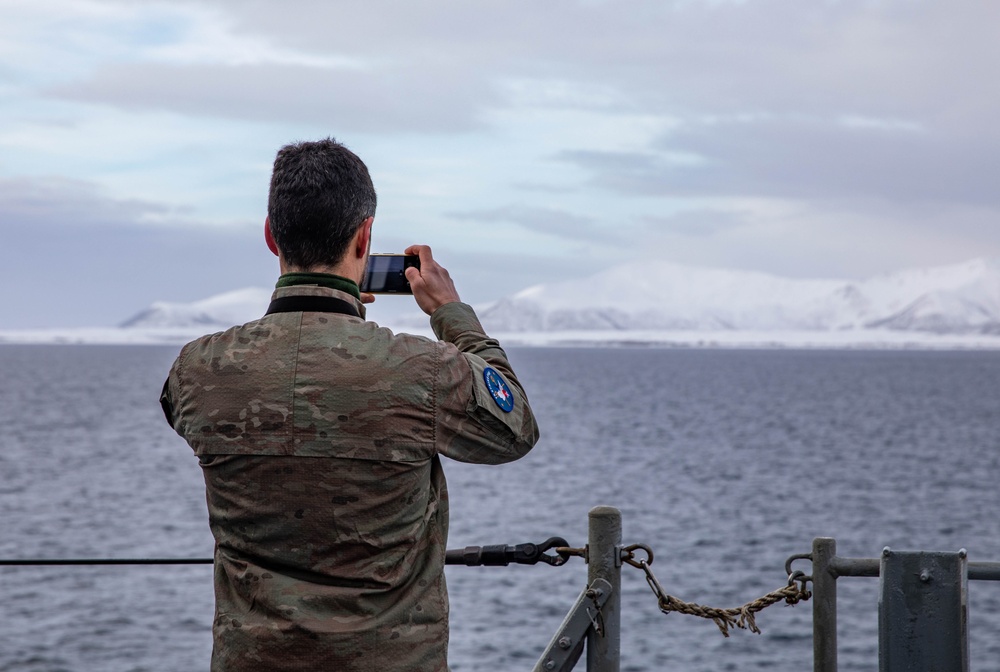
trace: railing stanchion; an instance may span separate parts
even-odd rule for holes
[[[812,549],[813,622],[814,672],[837,672],[837,574],[832,562],[836,555],[836,542],[834,538],[814,538]]]
[[[596,579],[603,579],[611,585],[611,595],[600,611],[599,617],[602,633],[598,633],[592,628],[588,633],[587,646],[587,672],[619,672],[620,666],[621,565],[622,527],[621,513],[616,507],[598,506],[589,511],[588,565],[588,585],[592,585]]]

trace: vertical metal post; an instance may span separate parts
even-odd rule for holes
[[[832,538],[815,538],[812,548],[813,596],[813,622],[814,672],[837,672],[837,574],[833,564],[836,553],[836,541]]]
[[[606,580],[611,585],[611,595],[600,610],[600,622],[602,633],[597,633],[593,627],[589,630],[587,638],[587,672],[620,672],[620,624],[621,550],[622,528],[621,512],[616,507],[598,506],[589,511],[588,568],[588,586],[598,579]]]

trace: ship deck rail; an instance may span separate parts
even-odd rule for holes
[[[663,612],[675,611],[713,620],[726,637],[732,627],[758,631],[754,614],[781,600],[789,604],[812,599],[813,672],[838,672],[837,585],[840,578],[868,577],[879,578],[879,672],[969,672],[968,637],[968,581],[1000,581],[1000,562],[969,562],[964,548],[955,552],[897,551],[886,547],[878,558],[838,557],[835,538],[820,537],[813,539],[811,552],[789,556],[785,564],[788,585],[736,609],[718,609],[685,602],[667,594],[652,573],[653,551],[645,544],[622,545],[622,512],[610,506],[597,506],[589,512],[588,545],[573,549],[559,536],[537,544],[475,546],[446,551],[446,565],[504,566],[512,563],[562,565],[575,555],[583,558],[588,568],[587,582],[533,668],[533,672],[570,672],[586,653],[586,672],[619,672],[621,663],[621,567],[628,565],[641,569]],[[213,558],[30,558],[26,559],[0,559],[0,566],[148,565],[182,565],[213,564]],[[803,561],[811,562],[810,573],[794,567]]]

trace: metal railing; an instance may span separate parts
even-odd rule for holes
[[[558,566],[565,564],[571,555],[582,555],[588,560],[588,584],[562,623],[534,668],[535,672],[567,672],[574,668],[586,647],[588,672],[618,672],[620,668],[620,578],[623,553],[621,543],[621,514],[618,509],[602,506],[591,509],[589,519],[589,543],[585,549],[571,549],[562,537],[553,537],[539,544],[474,546],[446,551],[446,564],[473,566],[505,566],[511,564],[543,564]],[[205,565],[214,563],[213,558],[25,558],[21,559],[0,559],[0,566],[168,565]],[[545,553],[553,549],[558,552],[554,555]]]
[[[880,558],[850,558],[837,556],[835,538],[815,538],[812,545],[812,553],[791,557],[786,565],[787,570],[797,559],[808,559],[812,562],[813,619],[814,672],[837,672],[837,580],[842,577],[880,577],[879,620],[879,672],[969,671],[967,624],[968,620],[967,580],[1000,581],[1000,562],[968,562],[964,548],[954,553],[900,552],[885,548]]]
[[[790,556],[785,565],[790,588],[798,582],[803,587],[797,592],[793,590],[786,597],[808,599],[805,583],[812,583],[814,672],[837,672],[837,580],[843,577],[880,577],[879,622],[879,672],[969,672],[967,625],[968,621],[967,585],[969,580],[1000,581],[1000,562],[968,562],[964,548],[954,553],[900,552],[885,548],[879,558],[851,558],[837,556],[834,538],[815,538],[810,553]],[[661,611],[676,610],[677,599],[666,595],[649,571],[653,553],[643,544],[622,547],[622,516],[618,509],[600,505],[589,512],[588,546],[578,549],[570,548],[562,537],[553,537],[540,544],[484,546],[446,551],[446,565],[503,566],[511,563],[561,565],[574,555],[583,556],[588,566],[587,583],[533,668],[533,672],[570,672],[586,650],[588,672],[618,672],[620,668],[621,569],[624,562],[645,570],[650,584],[659,595]],[[0,566],[212,564],[212,558],[156,558],[148,559],[34,559],[0,560]],[[730,611],[698,607],[711,613],[684,612],[714,619],[728,637],[723,612]],[[808,559],[812,565],[812,575],[793,570],[794,562]],[[648,553],[648,560],[635,561],[634,551],[640,549]]]

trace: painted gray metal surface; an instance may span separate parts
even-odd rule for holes
[[[588,672],[620,672],[620,613],[621,547],[622,527],[620,510],[612,507],[600,506],[591,509],[589,516],[589,530],[586,556],[588,567],[588,586],[580,595],[533,669],[533,672],[567,672],[573,668],[586,648]]]
[[[891,552],[883,558],[849,558],[836,556],[836,540],[829,538],[815,538],[812,549],[814,672],[837,672],[837,578],[842,577],[880,577],[880,624],[879,628],[880,672],[921,671],[964,672],[968,671],[968,580],[1000,581],[1000,562],[968,562],[965,553]]]
[[[878,558],[855,558],[833,557],[831,564],[831,568],[837,577],[878,577],[880,569],[880,562]]]
[[[968,578],[971,580],[977,580],[1000,581],[1000,563],[994,562],[970,562],[968,565]]]
[[[596,611],[602,609],[612,594],[611,584],[602,579],[597,579],[582,592],[533,669],[533,672],[567,672],[575,666],[582,654],[588,633],[593,627]]]
[[[967,672],[969,668],[967,628],[968,619],[966,554],[964,550],[956,553],[922,552],[897,552],[886,548],[882,553],[880,573],[879,626],[879,672]]]
[[[812,555],[813,585],[813,622],[814,672],[837,672],[837,574],[832,564],[836,561],[836,541],[831,538],[817,538],[813,540]]]
[[[587,636],[587,672],[619,672],[620,668],[621,567],[622,525],[621,513],[616,507],[598,506],[589,511],[588,560],[588,583],[592,585],[600,579],[611,585],[611,594],[601,609],[602,633],[598,633],[594,627],[589,630]]]

